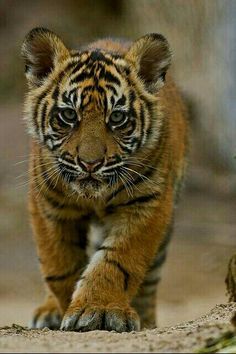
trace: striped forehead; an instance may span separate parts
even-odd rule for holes
[[[110,110],[115,103],[120,99],[124,92],[126,87],[126,81],[124,77],[125,71],[127,75],[127,65],[123,59],[118,57],[114,58],[112,55],[98,51],[82,53],[78,58],[78,60],[71,72],[66,75],[66,82],[63,83],[59,102],[61,106],[67,105],[83,109],[92,109],[97,108],[105,110]]]

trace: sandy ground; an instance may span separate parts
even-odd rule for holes
[[[83,333],[67,333],[59,331],[52,331],[45,329],[41,331],[37,330],[28,330],[16,326],[12,328],[8,327],[0,329],[0,346],[1,352],[46,352],[50,353],[61,352],[101,352],[105,353],[114,352],[128,352],[191,353],[196,351],[203,347],[213,339],[233,330],[229,321],[236,308],[235,302],[230,304],[217,306],[208,314],[195,321],[184,323],[174,327],[119,334],[114,332],[98,331]]]

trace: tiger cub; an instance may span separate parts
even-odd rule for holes
[[[170,236],[174,209],[184,172],[187,140],[187,128],[184,106],[171,78],[166,74],[171,62],[171,52],[167,40],[160,34],[147,34],[133,43],[110,39],[100,40],[81,48],[77,51],[68,49],[57,35],[46,29],[36,28],[27,35],[22,46],[28,89],[25,102],[25,118],[31,138],[29,207],[41,270],[47,287],[46,302],[36,310],[32,322],[33,329],[47,327],[69,331],[114,330],[118,332],[138,330],[142,327],[154,328],[157,284],[159,280],[159,269],[166,257],[166,247]]]

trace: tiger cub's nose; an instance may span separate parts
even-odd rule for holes
[[[88,172],[94,172],[100,168],[103,164],[104,162],[104,158],[101,159],[100,159],[89,161],[81,160],[81,158],[79,162],[81,166],[81,167]]]

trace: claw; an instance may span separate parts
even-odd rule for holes
[[[105,330],[110,331],[114,330],[120,333],[125,332],[136,331],[140,329],[140,322],[137,314],[132,310],[125,310],[114,308],[98,308],[86,307],[86,309],[80,310],[75,313],[65,316],[62,322],[61,330],[70,331],[80,331],[82,332],[96,330]]]

